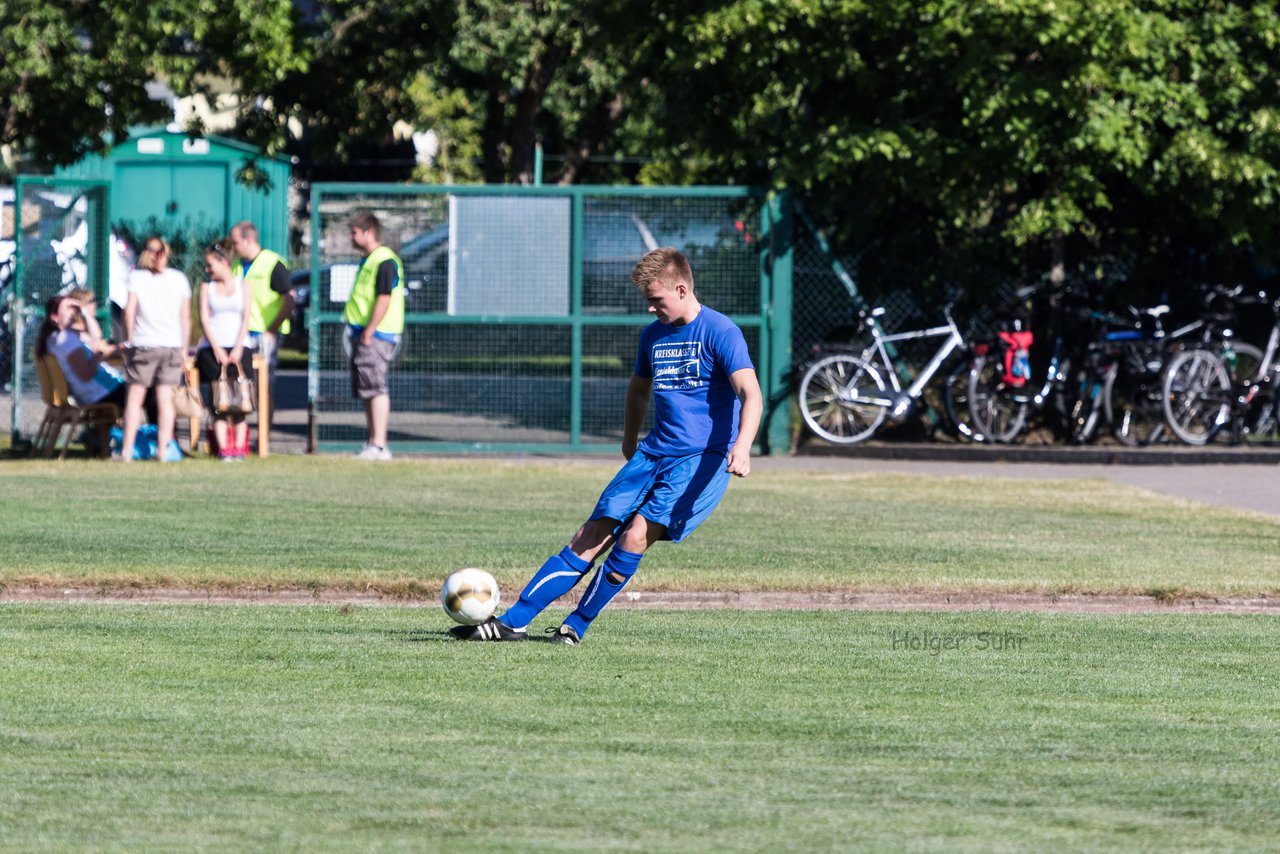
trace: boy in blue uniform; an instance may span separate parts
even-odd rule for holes
[[[461,639],[495,641],[524,640],[532,618],[587,576],[597,556],[608,553],[572,614],[553,633],[552,642],[577,645],[601,610],[633,577],[647,549],[662,538],[680,542],[714,511],[732,477],[746,477],[750,471],[750,449],[762,415],[762,395],[741,330],[724,315],[700,304],[693,291],[693,279],[687,258],[675,248],[659,248],[647,254],[630,273],[633,283],[642,290],[655,321],[642,332],[626,399],[622,449],[627,462],[606,487],[590,517],[561,552],[549,558],[526,585],[515,606],[478,626],[456,626],[450,631]],[[637,438],[652,396],[655,406],[654,428],[641,442]]]

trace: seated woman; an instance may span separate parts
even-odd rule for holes
[[[37,336],[34,349],[37,360],[50,353],[54,356],[67,381],[70,392],[81,406],[105,402],[114,403],[123,410],[125,403],[125,384],[121,374],[104,361],[120,354],[119,346],[84,337],[75,327],[82,322],[83,309],[79,301],[67,295],[50,298],[46,305],[46,318]]]
[[[91,346],[97,341],[104,341],[105,337],[96,316],[97,307],[95,294],[89,289],[80,288],[70,291],[67,295],[77,302],[81,308],[79,316],[72,327],[81,333],[81,338]]]
[[[249,287],[233,273],[231,265],[232,251],[228,241],[214,243],[206,249],[204,258],[209,279],[199,289],[199,314],[203,332],[196,358],[202,384],[211,384],[217,381],[225,369],[229,381],[241,375],[253,379],[252,352],[247,343],[252,296]],[[219,458],[225,461],[244,460],[248,451],[248,425],[243,414],[218,412],[213,408],[212,428]]]

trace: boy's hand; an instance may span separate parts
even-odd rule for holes
[[[733,475],[739,477],[745,477],[749,475],[751,468],[750,448],[741,449],[735,445],[730,451],[727,457],[727,465],[726,470]]]

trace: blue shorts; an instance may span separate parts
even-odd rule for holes
[[[666,539],[679,542],[709,517],[723,496],[732,476],[726,469],[726,455],[722,452],[704,452],[681,457],[655,457],[638,450],[603,491],[590,519],[609,518],[625,523],[637,513],[651,522],[666,526]]]

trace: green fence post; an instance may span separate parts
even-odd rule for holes
[[[21,370],[23,358],[23,329],[25,325],[25,309],[22,295],[23,271],[23,225],[22,220],[24,177],[18,176],[15,183],[14,200],[14,232],[15,244],[14,265],[10,287],[11,377],[11,444],[16,445],[20,438],[22,389],[21,384]]]
[[[582,318],[584,281],[583,268],[583,244],[585,227],[584,216],[584,199],[581,193],[574,193],[571,202],[571,241],[570,248],[571,298],[570,311],[572,323],[571,330],[570,401],[570,429],[569,444],[577,450],[582,445],[583,391],[584,327]]]
[[[790,192],[784,190],[770,199],[766,207],[770,238],[768,311],[768,374],[765,386],[765,430],[766,450],[771,455],[782,455],[790,452],[791,415],[789,378],[792,358],[791,345],[793,283],[793,206]]]
[[[318,452],[319,395],[320,372],[320,320],[321,308],[324,304],[321,292],[321,253],[323,238],[321,211],[323,188],[313,185],[311,192],[311,250],[308,320],[308,376],[307,453],[314,454]]]

